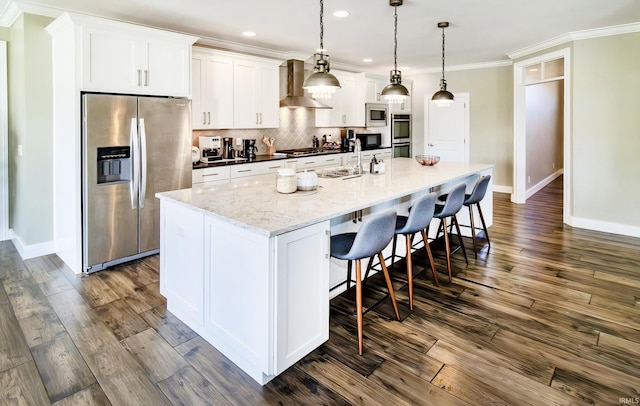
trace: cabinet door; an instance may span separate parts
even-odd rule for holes
[[[279,87],[278,83],[279,77],[278,66],[267,65],[259,62],[238,60],[234,65],[234,128],[279,128],[279,108],[278,97]]]
[[[325,221],[314,225],[276,236],[276,262],[275,297],[277,297],[275,315],[277,321],[275,365],[275,374],[279,374],[319,346],[329,338],[329,239],[330,231],[329,222]]]
[[[234,127],[234,71],[233,60],[226,57],[215,55],[208,55],[205,60],[205,83],[202,91],[203,95],[203,110],[206,114],[206,123],[198,127],[202,128],[229,129]]]
[[[96,28],[85,31],[83,43],[83,64],[82,86],[83,90],[106,91],[129,93],[137,92],[139,86],[142,82],[143,71],[138,68],[139,59],[137,39],[125,33],[102,30]]]
[[[189,64],[191,44],[180,41],[161,40],[151,39],[149,40],[141,40],[138,42],[141,54],[141,58],[140,67],[143,71],[143,86],[145,93],[180,96],[187,97],[190,95],[190,68]]]
[[[259,125],[262,128],[279,128],[279,67],[276,65],[262,65],[259,69],[260,94],[258,99]]]
[[[356,81],[354,76],[342,76],[339,78],[342,88],[341,106],[342,114],[340,126],[364,126],[364,106],[359,106],[356,93]],[[358,122],[358,109],[362,110],[362,122]]]
[[[192,71],[191,77],[192,77],[191,91],[192,99],[192,129],[204,129],[207,122],[207,116],[204,107],[204,97],[205,73],[205,55],[194,53],[192,59],[191,67]]]

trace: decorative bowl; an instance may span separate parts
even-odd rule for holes
[[[432,166],[438,163],[440,159],[440,157],[439,156],[431,155],[415,155],[415,160],[422,165],[427,166]]]

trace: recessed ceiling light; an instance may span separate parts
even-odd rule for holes
[[[252,31],[246,31],[241,34],[248,37],[252,37],[256,36],[256,33]]]
[[[372,59],[370,58],[364,58],[362,61],[367,63],[372,62]]]
[[[333,14],[334,17],[343,18],[349,16],[350,14],[348,11],[340,10],[336,11]]]

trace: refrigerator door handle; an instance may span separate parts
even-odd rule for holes
[[[146,138],[146,134],[144,121],[143,117],[139,119],[140,135],[140,157],[141,155],[140,167],[141,170],[140,183],[139,207],[144,209],[144,204],[146,196],[147,170],[147,157]]]
[[[130,139],[131,153],[133,160],[133,164],[131,170],[130,192],[131,204],[131,209],[137,209],[137,202],[138,182],[139,176],[138,172],[139,164],[139,150],[138,145],[137,126],[137,122],[136,118],[132,118],[130,126]]]

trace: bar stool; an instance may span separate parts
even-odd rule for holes
[[[380,261],[391,300],[398,320],[400,319],[396,301],[388,271],[381,251],[391,242],[394,235],[397,213],[393,210],[388,210],[365,220],[357,233],[347,233],[331,236],[331,242],[330,253],[332,257],[343,260],[356,261],[356,307],[357,315],[358,347],[359,355],[363,354],[363,336],[362,332],[363,318],[362,295],[362,273],[361,260],[377,255]]]
[[[474,204],[476,206],[479,214],[485,238],[489,247],[490,247],[490,241],[487,228],[481,208],[480,203],[484,198],[488,187],[489,182],[491,179],[491,175],[487,175],[479,178],[474,187],[471,194],[466,194],[463,203],[464,206],[468,207],[470,218],[470,225],[474,250],[474,255],[477,260],[477,252],[476,229],[474,221],[473,208]],[[439,200],[446,200],[446,195],[439,196]]]
[[[451,217],[452,221],[451,227],[455,225],[459,240],[465,259],[468,265],[468,261],[458,222],[456,218],[456,215],[462,207],[464,199],[466,186],[463,182],[453,187],[447,195],[444,205],[436,205],[435,212],[433,217],[441,220],[436,237],[438,238],[441,227],[444,232],[445,246],[447,262],[447,266],[450,283],[452,280],[451,255],[449,236],[449,232],[447,228],[447,218]]]
[[[406,242],[406,262],[410,307],[413,310],[413,286],[412,263],[412,239],[416,233],[421,232],[431,267],[435,284],[439,287],[439,283],[432,254],[428,242],[426,231],[433,217],[435,208],[436,197],[436,193],[430,193],[420,198],[419,198],[409,211],[409,216],[398,216],[396,222],[396,226],[393,244],[392,258],[395,259],[396,244],[398,235],[404,235]]]

